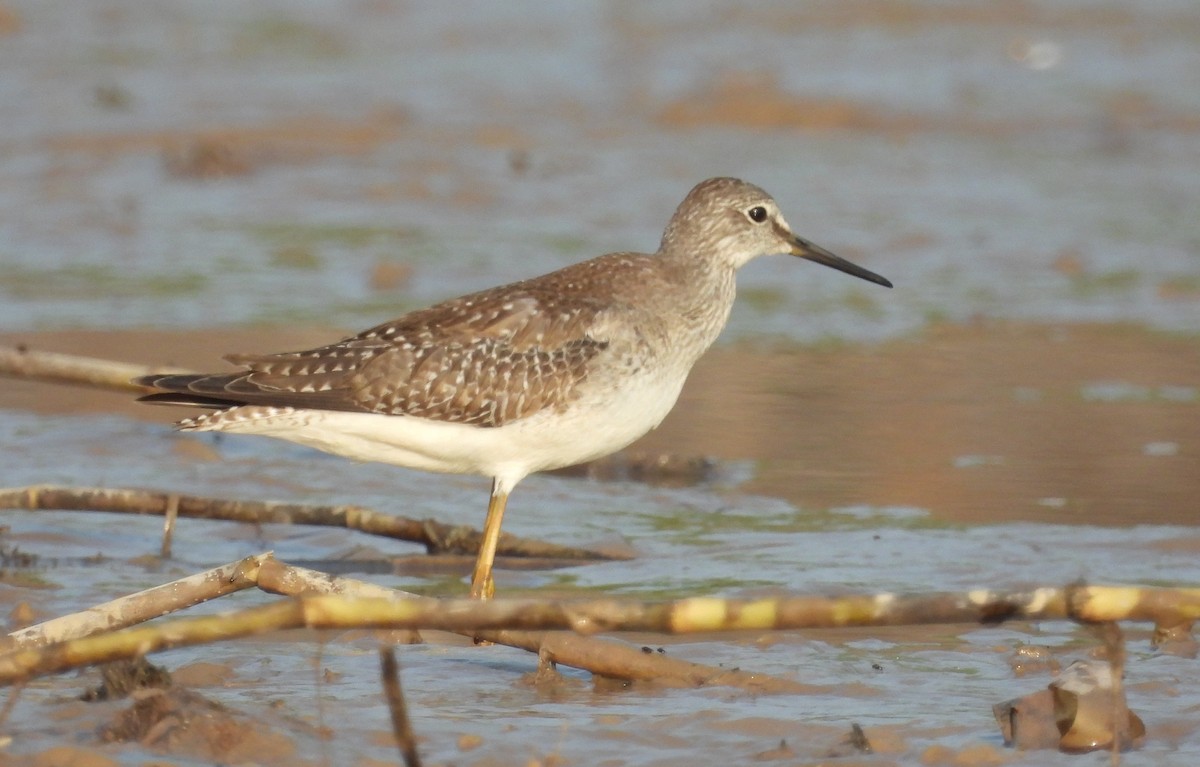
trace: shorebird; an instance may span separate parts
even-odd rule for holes
[[[240,369],[216,374],[146,376],[135,382],[156,390],[141,401],[211,408],[215,411],[178,422],[179,430],[268,435],[358,460],[383,462],[426,471],[484,475],[493,479],[483,538],[472,576],[470,596],[486,600],[494,594],[492,566],[508,495],[526,475],[592,460],[621,449],[657,426],[672,408],[693,365],[724,328],[734,302],[736,270],[759,255],[792,254],[889,288],[891,282],[793,234],[773,198],[757,186],[732,178],[713,178],[694,186],[670,219],[656,253],[613,252],[542,276],[459,297],[408,314],[338,342],[310,350],[272,354],[233,354],[224,358]]]

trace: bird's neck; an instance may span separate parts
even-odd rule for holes
[[[736,291],[735,272],[726,266],[709,262],[698,262],[693,258],[679,258],[666,254],[668,267],[665,271],[674,293],[671,304],[674,313],[686,322],[690,334],[700,342],[702,352],[717,338],[727,321],[733,305]]]

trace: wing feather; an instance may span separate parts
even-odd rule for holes
[[[404,415],[485,426],[499,426],[549,408],[561,409],[575,398],[593,360],[608,347],[608,339],[595,331],[607,325],[601,318],[614,307],[593,291],[564,290],[565,269],[559,281],[538,280],[492,289],[419,310],[339,342],[310,350],[277,354],[233,354],[225,358],[243,369],[229,374],[149,377],[138,382],[161,390],[146,400],[207,407],[257,404]]]

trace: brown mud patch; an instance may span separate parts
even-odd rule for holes
[[[723,74],[692,92],[663,106],[655,115],[656,125],[669,130],[688,130],[716,126],[761,131],[788,130],[822,132],[856,131],[898,137],[914,133],[931,131],[993,137],[1017,136],[1048,129],[1085,129],[1092,118],[1073,118],[1034,116],[981,118],[967,113],[906,112],[887,109],[865,101],[790,92],[781,86],[774,73],[759,71],[741,71]],[[1123,129],[1165,129],[1184,133],[1200,131],[1200,115],[1176,110],[1140,95],[1123,94],[1103,104],[1105,118]]]
[[[748,491],[785,498],[804,509],[864,505],[926,509],[937,519],[963,523],[1022,521],[1102,525],[1194,524],[1200,477],[1193,467],[1200,448],[1200,358],[1195,339],[1112,325],[1042,325],[986,323],[933,328],[918,337],[879,345],[763,348],[718,347],[699,362],[678,404],[662,426],[631,447],[631,451],[698,456],[754,463]],[[220,370],[220,355],[232,351],[297,349],[338,338],[336,330],[270,328],[205,331],[83,331],[0,334],[0,343],[158,365]],[[0,390],[0,407],[46,413],[109,413],[168,423],[182,411],[138,405],[127,395],[8,380]]]
[[[200,149],[264,161],[292,164],[329,156],[362,154],[394,140],[408,122],[406,116],[398,110],[380,110],[354,122],[323,115],[309,115],[302,118],[278,120],[256,125],[228,125],[197,129],[183,129],[138,132],[102,133],[93,132],[57,135],[45,139],[46,149],[54,153],[80,153],[108,157],[116,154],[156,151],[164,153],[169,170],[180,176],[204,176],[208,174],[189,172],[180,162]]]
[[[225,763],[284,763],[295,755],[295,746],[287,736],[274,732],[261,721],[184,688],[171,687],[147,691],[132,698],[128,706],[117,713],[110,722],[100,728],[99,737],[103,742],[118,743],[136,742],[153,751]]]

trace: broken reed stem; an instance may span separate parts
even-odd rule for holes
[[[237,591],[256,586],[259,566],[273,558],[269,552],[251,557],[111,601],[77,613],[53,619],[10,633],[4,642],[10,646],[31,647],[62,642],[131,626]]]
[[[160,492],[140,489],[42,485],[0,489],[0,507],[30,510],[67,510],[154,515],[165,515],[170,508],[175,508],[178,516],[259,524],[287,524],[340,527],[374,535],[420,543],[431,553],[477,553],[482,537],[481,533],[468,527],[447,525],[430,519],[420,520],[392,515],[360,506],[346,505],[327,506],[265,501],[234,500]],[[581,549],[521,538],[504,533],[500,539],[497,555],[513,557],[592,561],[628,559],[627,555]]]
[[[379,647],[382,686],[391,717],[393,732],[406,767],[421,767],[421,762],[417,748],[415,738],[408,715],[399,675],[399,666],[393,647],[389,645]]]
[[[23,681],[18,681],[12,685],[12,689],[7,697],[3,706],[0,710],[0,729],[5,726],[11,713],[25,688],[27,682]]]
[[[756,600],[732,600],[703,597],[656,603],[631,602],[616,599],[549,601],[526,599],[499,599],[483,602],[467,599],[401,601],[320,596],[301,597],[303,625],[312,628],[418,628],[472,632],[509,629],[568,630],[587,635],[608,631],[640,631],[673,634],[741,630],[785,630],[858,626],[884,626],[956,623],[993,624],[1009,620],[1039,620],[1068,618],[1062,589],[1038,589],[1032,592],[976,592],[957,594],[818,597],[799,596]],[[1171,614],[1200,612],[1200,589],[1139,589],[1087,586],[1087,600],[1102,613],[1112,609],[1111,598],[1140,590],[1157,598],[1146,601],[1161,602],[1162,591],[1175,593]],[[1155,620],[1158,616],[1130,603],[1120,620]],[[1057,594],[1057,599],[1044,600],[1047,592]]]
[[[163,559],[169,559],[172,551],[172,541],[176,522],[178,517],[179,501],[179,496],[176,494],[169,494],[167,500],[164,513],[163,535],[160,550],[160,557]]]
[[[191,582],[207,584],[210,596],[221,596],[220,585],[227,584],[230,591],[257,583],[261,590],[289,596],[320,594],[394,600],[425,600],[436,605],[438,601],[365,582],[283,564],[267,553],[120,599],[76,614],[61,617],[8,635],[10,643],[31,648],[122,628],[162,615],[170,609],[181,609],[200,601]],[[581,636],[568,632],[499,631],[487,632],[467,630],[453,632],[528,651],[562,664],[605,677],[688,686],[729,686],[761,692],[811,692],[815,688],[792,681],[733,669],[722,669],[654,654],[616,640]],[[173,608],[158,601],[159,594],[176,597]],[[139,609],[138,604],[155,604],[154,610]],[[91,662],[84,658],[75,665],[87,665]]]
[[[150,390],[131,382],[136,377],[158,373],[175,372],[187,372],[180,369],[145,366],[83,356],[31,350],[24,346],[14,347],[0,347],[0,375],[59,383],[91,386],[133,393],[143,393]]]
[[[1122,630],[1117,622],[1105,622],[1095,626],[1095,632],[1104,644],[1105,652],[1111,671],[1111,688],[1109,692],[1111,703],[1112,741],[1110,751],[1110,763],[1117,766],[1120,762],[1120,754],[1122,750],[1131,746],[1135,738],[1130,726],[1130,715],[1123,687],[1126,657],[1126,648]]]
[[[342,629],[352,628],[435,629],[475,634],[512,629],[565,629],[588,635],[601,631],[646,631],[670,633],[943,623],[995,623],[1007,620],[1090,619],[1087,615],[1121,613],[1115,620],[1152,620],[1162,624],[1200,615],[1200,589],[1165,589],[1074,585],[1065,589],[1042,588],[1023,592],[976,592],[919,596],[790,597],[758,600],[688,599],[654,604],[613,600],[548,601],[503,599],[487,601],[304,596],[264,606],[213,616],[179,619],[154,626],[131,628],[32,649],[19,649],[0,656],[0,683],[9,683],[78,666],[136,656],[166,648],[192,645],[291,628]],[[264,561],[258,575],[270,569]]]
[[[785,679],[733,669],[724,669],[645,652],[639,648],[615,639],[582,636],[568,631],[530,631],[508,630],[486,631],[466,629],[451,631],[459,635],[525,650],[555,663],[584,670],[602,677],[693,687],[706,686],[728,686],[760,692],[805,694],[814,691],[814,687]],[[346,597],[438,601],[384,588],[370,583],[285,564],[272,558],[258,572],[259,587],[270,592],[290,596],[337,595]]]

